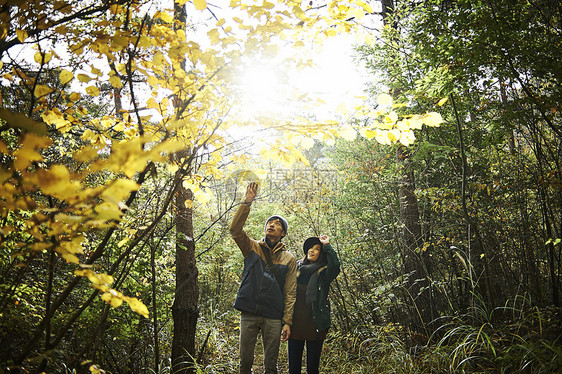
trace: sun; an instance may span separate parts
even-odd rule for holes
[[[362,64],[355,62],[350,49],[355,39],[351,36],[338,36],[324,42],[320,45],[314,45],[310,48],[300,49],[288,45],[281,48],[276,56],[244,56],[238,65],[231,70],[237,91],[237,116],[244,121],[253,121],[263,123],[264,117],[278,122],[291,121],[295,119],[304,118],[320,121],[338,118],[345,121],[353,110],[364,101],[364,82],[367,81]]]
[[[283,71],[277,66],[271,64],[257,63],[254,63],[244,66],[237,80],[240,94],[239,98],[241,108],[240,112],[243,116],[248,117],[264,115],[275,115],[283,112],[283,104],[287,102],[288,83],[284,76]]]

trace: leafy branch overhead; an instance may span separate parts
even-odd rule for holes
[[[110,288],[113,278],[91,266],[100,255],[87,235],[93,230],[110,230],[118,227],[140,188],[158,164],[165,165],[178,181],[198,192],[195,197],[207,202],[210,198],[200,183],[209,175],[220,177],[222,171],[215,166],[227,141],[223,135],[230,126],[245,126],[228,115],[239,99],[233,86],[237,64],[245,59],[278,53],[280,43],[291,46],[295,52],[286,60],[293,65],[303,64],[297,57],[298,50],[341,33],[355,32],[366,41],[373,43],[373,38],[361,27],[360,19],[374,10],[363,1],[330,2],[324,7],[304,9],[295,1],[265,2],[258,6],[232,0],[226,17],[214,18],[205,34],[176,23],[171,9],[158,9],[158,3],[117,1],[98,6],[61,2],[16,2],[9,12],[1,11],[0,38],[2,84],[19,91],[29,105],[21,108],[7,93],[2,95],[1,124],[0,208],[2,216],[1,245],[11,251],[13,260],[23,262],[28,255],[54,251],[69,263],[76,264],[74,275],[88,278],[104,300],[115,307],[126,301],[137,313],[147,316],[149,312],[140,301]],[[414,131],[423,125],[438,126],[443,119],[436,113],[399,116],[393,109],[397,106],[388,95],[381,95],[375,110],[367,104],[354,109],[353,118],[361,119],[362,125],[340,125],[339,120],[319,123],[301,118],[281,126],[290,142],[273,142],[263,154],[277,161],[307,163],[299,148],[310,146],[311,137],[332,143],[335,137],[352,139],[356,133],[384,144],[401,143],[408,146],[415,140]],[[189,178],[181,182],[188,173],[186,158],[170,162],[170,155],[189,148],[192,157],[205,150],[210,155]],[[202,0],[194,0],[193,5],[201,17],[214,16],[214,5]],[[113,100],[112,108],[98,114],[90,109]],[[16,48],[26,52],[17,58],[11,51]],[[185,1],[175,1],[180,6],[190,5]]]

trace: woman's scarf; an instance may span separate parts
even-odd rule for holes
[[[317,298],[317,293],[318,289],[317,285],[318,281],[318,271],[322,266],[322,264],[314,263],[309,263],[311,264],[301,265],[299,268],[300,273],[298,277],[298,283],[303,284],[307,284],[306,297],[306,304],[311,305]]]

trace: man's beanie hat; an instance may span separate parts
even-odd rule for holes
[[[303,250],[305,255],[307,255],[309,249],[316,245],[317,244],[319,244],[322,251],[323,245],[319,238],[317,237],[308,237],[310,238],[306,239],[303,245]]]
[[[267,226],[267,223],[271,221],[272,220],[277,219],[280,221],[284,232],[285,232],[286,235],[288,231],[288,222],[284,217],[277,215],[273,215],[267,219],[265,224],[264,229],[265,230]]]

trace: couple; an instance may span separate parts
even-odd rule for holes
[[[241,205],[234,217],[230,227],[231,234],[244,255],[244,267],[240,287],[233,307],[241,311],[240,326],[240,373],[251,373],[254,359],[254,349],[260,330],[263,342],[265,373],[277,373],[277,362],[280,343],[288,340],[289,373],[301,373],[302,358],[305,342],[307,347],[307,373],[318,373],[322,345],[331,322],[329,306],[327,300],[330,283],[340,273],[340,264],[336,253],[330,245],[327,236],[308,238],[304,243],[303,248],[305,257],[297,262],[292,254],[286,250],[281,240],[287,234],[288,224],[282,216],[272,216],[265,223],[265,237],[259,241],[250,238],[243,229],[245,223],[250,211],[250,206],[257,195],[258,183],[252,182],[247,187],[245,200]]]

